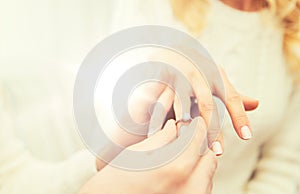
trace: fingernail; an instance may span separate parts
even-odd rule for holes
[[[222,146],[221,146],[220,142],[216,141],[214,143],[213,141],[212,148],[213,152],[217,155],[221,155],[223,152]]]
[[[241,132],[243,139],[247,140],[252,138],[252,135],[250,130],[248,126],[244,126],[241,128]]]

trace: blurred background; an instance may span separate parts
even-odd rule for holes
[[[76,70],[79,66],[88,52],[100,41],[111,32],[110,25],[115,12],[115,6],[118,0],[25,0],[10,0],[8,1],[0,0],[0,78],[4,78],[15,79],[9,75],[17,76],[18,72],[23,75],[31,72],[26,70],[31,68],[26,68],[38,65],[42,69],[44,64],[63,65],[64,68]]]
[[[80,63],[88,51],[107,34],[110,18],[113,11],[113,7],[114,1],[96,0],[91,0],[87,1],[81,0],[26,0],[15,0],[7,1],[1,0],[0,7],[0,64],[3,65],[9,61],[40,60],[63,61],[70,64],[76,63]]]

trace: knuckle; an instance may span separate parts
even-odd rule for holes
[[[248,118],[246,114],[240,114],[242,115],[233,116],[232,121],[233,119],[234,124],[237,126],[244,125],[249,123]]]
[[[209,130],[207,132],[207,136],[208,140],[212,142],[216,140],[220,137],[220,132],[221,134],[220,130],[221,132],[220,128],[214,128],[216,129],[209,128]]]
[[[174,175],[178,175],[177,176],[182,178],[183,179],[185,178],[187,173],[186,173],[187,171],[185,167],[187,166],[184,164],[180,164],[182,165],[176,165],[173,170]]]
[[[190,171],[191,167],[195,165],[192,160],[187,159],[187,160],[179,162],[175,162],[174,165],[173,165],[168,169],[166,173],[171,177],[172,177],[176,180],[173,181],[179,183],[187,179],[189,176]]]
[[[245,114],[239,114],[241,115],[237,115],[232,118],[236,121],[242,121],[247,120],[247,115]]]
[[[214,101],[208,101],[206,102],[200,102],[199,107],[200,105],[200,112],[208,113],[209,112],[214,112],[212,111],[216,110],[216,105],[212,102]]]
[[[227,99],[226,100],[227,104],[229,104],[235,102],[241,102],[242,100],[241,96],[236,92],[234,90],[232,93],[231,91],[229,95],[227,95]]]
[[[168,180],[168,184],[172,189],[174,186],[178,186],[181,185],[184,181],[185,183],[186,177],[186,173],[182,167],[175,167],[173,166],[172,168],[168,168],[168,169],[164,171],[163,176],[164,177],[169,177]]]
[[[212,99],[212,93],[209,87],[210,86],[203,85],[199,85],[201,86],[197,86],[200,88],[198,92],[195,91],[195,97],[198,99]]]

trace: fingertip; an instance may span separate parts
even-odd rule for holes
[[[252,138],[252,133],[249,127],[249,126],[246,125],[244,126],[240,129],[241,134],[241,138],[244,140],[248,140]]]
[[[169,119],[168,121],[167,119],[166,125],[165,123],[164,129],[167,128],[176,127],[176,123],[175,125],[176,121],[173,119]]]
[[[220,132],[216,137],[212,139],[210,137],[209,140],[209,144],[210,150],[212,150],[215,154],[217,156],[221,156],[224,152],[224,146],[225,148],[224,144],[222,132]]]
[[[247,111],[252,111],[258,108],[259,104],[259,102],[255,102],[257,103],[248,104],[244,104],[244,109]]]
[[[167,121],[165,125],[163,130],[161,131],[167,131],[165,132],[170,134],[169,135],[171,138],[172,139],[177,137],[177,130],[175,120],[171,119]]]
[[[243,104],[246,111],[251,111],[256,109],[259,105],[259,101],[260,100],[256,99],[250,97],[244,96],[242,97],[243,101]]]
[[[214,155],[219,156],[223,154],[223,147],[219,141],[216,141],[212,143],[212,151],[216,154]]]

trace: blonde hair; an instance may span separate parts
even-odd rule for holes
[[[288,69],[291,74],[296,82],[300,82],[300,0],[268,0],[262,1],[261,0],[257,1],[264,9],[269,9],[276,18],[282,27],[284,31],[284,40],[283,47],[286,58]],[[174,16],[187,27],[192,34],[199,33],[205,26],[207,13],[209,6],[209,0],[170,0],[172,7]]]

